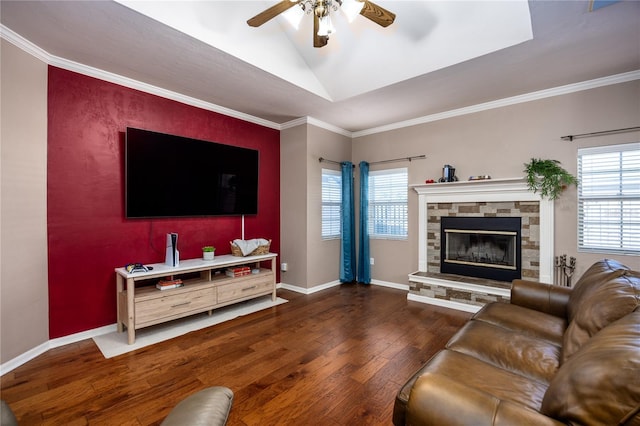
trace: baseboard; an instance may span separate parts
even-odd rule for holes
[[[78,342],[83,340],[92,338],[97,336],[106,334],[117,330],[117,323],[89,330],[58,338],[53,339],[49,341],[49,348],[55,348],[69,344]]]
[[[323,284],[309,288],[304,288],[299,286],[283,283],[278,284],[278,288],[282,288],[299,293],[307,295],[311,294],[341,285],[341,282],[338,280]]]
[[[28,362],[29,361],[46,352],[51,348],[48,340],[32,349],[0,365],[0,375],[3,375]]]
[[[408,293],[407,298],[408,300],[454,309],[467,312],[474,313],[480,310],[481,306],[476,305],[472,305],[448,300],[433,298],[425,296],[417,295],[412,293]]]
[[[51,339],[0,365],[0,376],[8,373],[16,368],[45,353],[51,349],[88,339],[115,331],[117,328],[117,324],[113,324],[89,330],[58,338]]]
[[[406,291],[408,292],[410,288],[408,284],[403,284],[384,281],[372,279],[370,284],[374,285],[392,288],[400,290]]]

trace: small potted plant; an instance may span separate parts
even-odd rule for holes
[[[214,260],[215,248],[214,246],[204,246],[203,248],[202,246],[203,255],[203,259],[206,260]]]
[[[541,197],[553,200],[557,199],[561,193],[565,189],[570,185],[577,185],[577,179],[563,168],[558,160],[545,160],[532,158],[530,162],[524,164],[528,188],[534,192],[540,192]]]

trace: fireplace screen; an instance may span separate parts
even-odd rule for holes
[[[441,217],[441,246],[440,269],[442,273],[455,274],[504,281],[510,281],[516,278],[521,278],[521,217]]]
[[[446,245],[444,262],[467,265],[484,266],[513,270],[517,269],[516,260],[516,242],[517,232],[507,231],[493,231],[450,229],[445,229],[445,245]]]

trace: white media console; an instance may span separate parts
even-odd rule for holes
[[[178,267],[170,267],[163,263],[147,265],[153,267],[151,271],[129,273],[124,267],[115,269],[117,282],[117,326],[119,332],[123,332],[125,326],[128,333],[128,343],[133,344],[135,340],[135,330],[183,317],[207,311],[211,314],[213,309],[261,296],[271,294],[272,300],[276,300],[276,253],[269,253],[262,255],[240,257],[229,255],[216,256],[212,261],[197,259],[181,260]],[[171,276],[182,279],[184,287],[165,290],[158,290],[155,285],[158,280]],[[237,277],[230,277],[225,274],[225,269],[241,265],[252,265],[252,269],[259,269],[259,272]],[[260,263],[270,261],[270,268],[260,268]]]

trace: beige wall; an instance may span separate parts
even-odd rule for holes
[[[349,160],[351,156],[351,138],[310,125],[305,124],[281,131],[281,262],[288,263],[288,271],[281,274],[281,283],[299,287],[306,290],[316,286],[336,281],[339,274],[339,240],[321,240],[321,168],[340,169],[337,165],[319,162],[320,157],[338,161]]]
[[[19,355],[48,341],[49,335],[48,315],[46,179],[47,161],[47,65],[2,39],[1,52],[1,149],[0,184],[1,190],[0,231],[0,363],[5,363]]]
[[[281,273],[281,282],[285,284],[306,287],[307,279],[307,207],[306,203],[307,191],[306,161],[307,153],[307,126],[298,126],[293,128],[281,131],[280,138],[280,154],[281,174],[280,183],[281,205],[280,212],[281,245],[280,262],[288,263],[288,271]]]
[[[308,253],[308,286],[311,287],[339,280],[340,240],[335,239],[329,240],[323,240],[321,234],[321,172],[322,168],[340,170],[340,166],[331,163],[319,162],[320,157],[336,161],[349,161],[351,157],[351,138],[344,136],[313,126],[308,126],[308,154],[307,158],[308,194],[308,221],[307,225]]]
[[[523,177],[523,164],[533,157],[558,159],[568,171],[575,174],[577,169],[577,148],[582,147],[634,142],[640,140],[640,132],[580,139],[569,142],[560,140],[559,136],[638,126],[640,117],[640,81],[634,81],[486,111],[353,139],[353,163],[363,160],[370,162],[414,155],[427,154],[427,160],[383,165],[389,167],[408,166],[410,184],[424,183],[425,179],[439,179],[444,163],[456,166],[456,174],[461,179],[466,179],[471,175],[489,174],[494,178]],[[417,270],[417,219],[417,193],[409,191],[409,237],[407,241],[371,240],[371,255],[375,260],[372,279],[407,284],[407,273]],[[577,253],[576,189],[571,187],[555,204],[555,254],[565,254],[576,257],[578,276],[594,261],[606,256]],[[608,256],[636,268],[640,268],[638,256]]]

